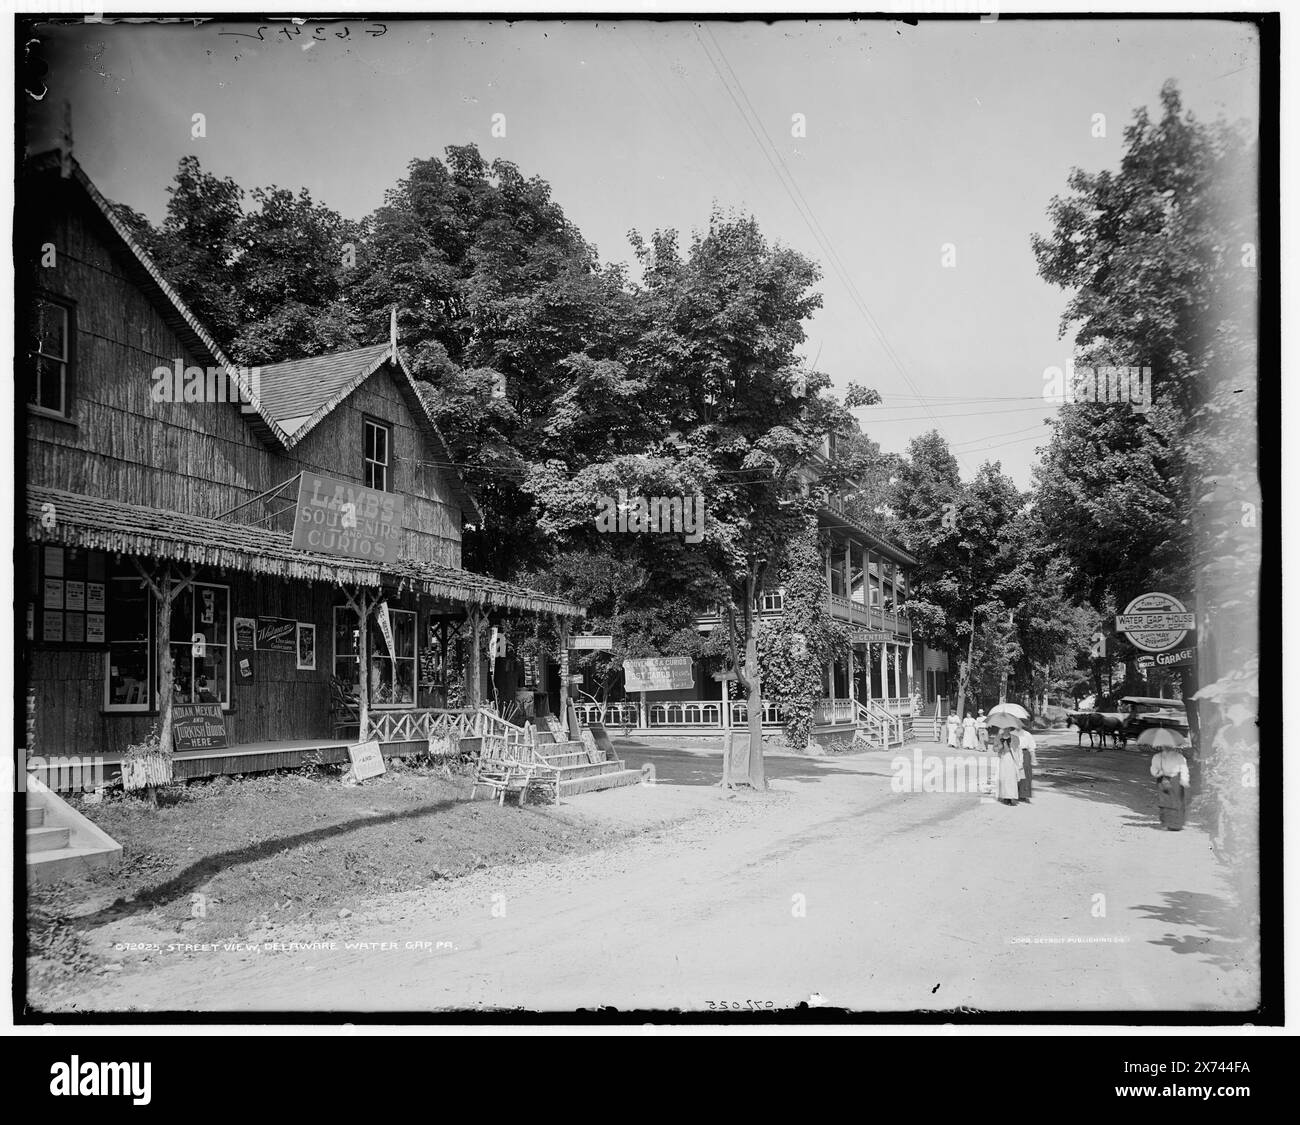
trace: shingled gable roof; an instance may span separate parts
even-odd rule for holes
[[[103,219],[118,243],[131,280],[152,300],[165,322],[187,347],[210,366],[230,369],[230,375],[241,389],[244,400],[254,407],[254,412],[245,415],[256,433],[264,440],[273,440],[285,446],[289,437],[267,412],[238,368],[224,352],[164,277],[156,265],[74,158],[56,149],[32,157],[29,167],[30,172],[44,173],[66,168],[66,180],[80,187],[93,208]]]
[[[419,389],[397,350],[391,342],[330,354],[259,367],[260,395],[267,411],[288,436],[286,449],[297,445],[323,420],[358,388],[386,364],[391,362],[396,380],[414,417],[421,423],[431,441],[443,475],[447,478],[466,518],[472,522],[479,522],[483,515],[455,467],[450,449],[438,428]]]
[[[254,412],[245,416],[262,440],[273,440],[286,450],[291,449],[318,423],[392,355],[413,413],[425,426],[466,520],[480,522],[483,515],[453,463],[451,452],[405,364],[389,343],[260,368],[262,387],[279,386],[275,407],[258,393],[194,315],[74,158],[56,149],[36,155],[29,164],[33,173],[67,169],[69,180],[79,186],[121,245],[132,281],[154,302],[166,323],[190,349],[214,367],[227,368]],[[312,385],[315,375],[325,376],[325,390],[333,390],[303,419],[294,413],[299,396],[316,395],[319,388]],[[292,429],[284,427],[282,420],[295,423]],[[279,372],[267,380],[267,371]]]

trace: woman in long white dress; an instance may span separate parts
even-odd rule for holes
[[[975,718],[968,713],[964,719],[962,724],[963,728],[962,748],[978,750],[979,745]]]
[[[947,735],[947,744],[949,748],[958,748],[959,744],[959,740],[960,722],[955,712],[950,712],[947,718],[947,723],[946,727]]]
[[[1023,752],[1017,730],[1007,727],[999,729],[996,743],[999,754],[998,787],[997,795],[1000,802],[1011,805],[1017,805],[1020,795],[1020,781],[1024,779]]]

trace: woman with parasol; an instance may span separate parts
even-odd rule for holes
[[[1151,761],[1150,771],[1157,784],[1157,804],[1161,824],[1170,831],[1181,831],[1185,824],[1187,794],[1190,778],[1187,760],[1182,751],[1186,744],[1186,739],[1180,732],[1161,725],[1154,725],[1140,732],[1138,743],[1156,749]]]
[[[1018,782],[1018,799],[1027,802],[1032,801],[1032,784],[1033,768],[1036,758],[1036,742],[1027,728],[1029,713],[1018,704],[1003,702],[992,708],[987,720],[990,726],[1000,730],[1010,730],[1020,750],[1020,776]]]
[[[1020,784],[1025,779],[1024,757],[1019,738],[1021,721],[1013,715],[996,709],[987,717],[993,743],[999,754],[999,762],[997,786],[997,798],[1003,804],[1016,805],[1020,798]]]

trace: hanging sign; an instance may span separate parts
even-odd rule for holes
[[[380,491],[317,473],[303,472],[300,479],[292,545],[296,549],[357,558],[377,563],[393,561],[401,555],[404,535],[404,497],[399,494]]]
[[[612,649],[613,635],[578,635],[571,637],[569,647],[575,650],[595,651]]]
[[[1116,629],[1125,634],[1134,646],[1148,652],[1165,652],[1181,645],[1188,632],[1195,628],[1195,618],[1177,598],[1161,592],[1152,592],[1141,595],[1130,602],[1123,613],[1116,616]]]

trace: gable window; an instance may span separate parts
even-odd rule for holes
[[[391,431],[388,425],[365,418],[363,422],[363,481],[366,487],[382,491],[390,491],[391,437]]]
[[[31,331],[31,349],[28,357],[30,382],[27,396],[29,405],[38,412],[66,418],[71,415],[73,310],[70,305],[47,297],[38,297],[35,302]]]

